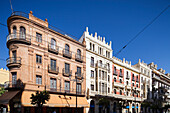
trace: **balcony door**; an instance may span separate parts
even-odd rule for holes
[[[69,81],[65,81],[65,92],[70,92],[70,82]]]
[[[12,63],[16,63],[16,59],[17,55],[16,57],[16,51],[12,51]]]
[[[65,47],[65,54],[68,54],[69,56],[69,51],[70,49],[68,44],[66,44]]]
[[[17,73],[16,72],[12,72],[12,86],[16,85],[17,81]]]
[[[57,50],[56,49],[56,40],[55,39],[51,39],[51,49]]]
[[[65,64],[65,73],[68,74],[70,73],[70,64],[66,63]]]
[[[81,74],[81,67],[77,67],[77,76],[79,76],[80,78]]]
[[[81,94],[81,83],[77,83],[77,87],[76,85],[77,89],[77,94]]]
[[[22,39],[26,39],[26,32],[25,28],[21,26],[20,29],[20,38]]]
[[[56,71],[56,60],[51,59],[51,70]]]

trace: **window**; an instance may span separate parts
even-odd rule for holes
[[[99,78],[101,78],[101,70],[99,70]]]
[[[93,51],[95,51],[95,45],[93,43]]]
[[[120,69],[120,76],[122,76],[122,69]]]
[[[126,96],[128,96],[128,90],[126,93]]]
[[[141,68],[141,73],[143,73],[143,68]]]
[[[69,81],[65,81],[65,90],[66,92],[70,92],[70,82]]]
[[[110,52],[108,52],[108,58],[110,58]]]
[[[106,51],[106,57],[108,57],[108,51]]]
[[[132,78],[132,80],[135,80],[134,75],[133,73]]]
[[[54,71],[56,71],[56,60],[52,59],[51,60],[51,68],[50,69]]]
[[[52,38],[51,41],[51,49],[57,50],[56,49],[56,40]]]
[[[17,73],[16,72],[12,72],[12,85],[15,85],[17,82]]]
[[[81,50],[79,49],[77,49],[77,58],[81,59]]]
[[[94,78],[94,72],[95,71],[91,70],[91,77]]]
[[[100,59],[99,64],[99,66],[102,67],[102,61]]]
[[[122,95],[122,90],[120,90],[120,95]]]
[[[42,61],[42,56],[40,55],[36,55],[36,63],[40,63],[41,65]]]
[[[67,43],[65,46],[65,54],[69,54],[70,50],[69,45]]]
[[[12,51],[12,62],[15,63],[17,62],[17,57],[16,59],[17,55],[16,57],[16,51]]]
[[[128,85],[128,81],[126,81],[127,86]]]
[[[94,86],[95,85],[91,84],[91,90],[94,91]]]
[[[94,66],[94,57],[91,57],[91,66]]]
[[[68,74],[70,73],[70,64],[66,63],[65,64],[65,73]]]
[[[25,39],[26,37],[26,31],[24,27],[22,25],[20,28],[20,38]]]
[[[126,78],[130,78],[127,76],[129,75],[127,70],[126,77]]]
[[[143,84],[143,77],[141,77],[141,81]]]
[[[36,41],[41,43],[42,41],[42,34],[38,33],[36,33]]]
[[[136,81],[140,81],[138,79],[138,74],[136,77]]]
[[[138,87],[138,84],[136,84],[136,87]]]
[[[132,86],[134,86],[134,83],[132,83]]]
[[[116,74],[116,67],[114,67],[114,74]]]
[[[90,41],[90,50],[92,50],[92,43]]]
[[[110,76],[108,74],[108,82],[110,82]]]
[[[114,94],[116,94],[116,89],[114,89]]]
[[[50,78],[50,88],[55,89],[56,89],[56,79],[52,78]]]
[[[104,71],[102,71],[102,80],[104,80]]]
[[[102,91],[104,94],[104,83],[102,83]]]
[[[80,78],[81,76],[81,67],[77,67],[77,74]]]
[[[114,82],[116,82],[116,77],[114,77]]]
[[[81,83],[77,83],[77,87],[76,85],[77,89],[77,93],[80,94],[81,94]]]
[[[16,38],[17,32],[16,26],[14,26],[13,29],[13,33],[14,37],[12,38]]]
[[[110,93],[110,88],[108,88],[108,93]]]
[[[120,83],[122,83],[122,79],[120,79]]]
[[[42,84],[42,76],[36,75],[36,84]]]

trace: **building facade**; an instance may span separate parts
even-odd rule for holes
[[[136,112],[136,113],[140,112],[141,104],[141,91],[140,74],[139,70],[135,68],[131,65],[131,61],[129,62],[125,60],[125,57],[122,62],[122,60],[115,57],[113,57],[113,63],[112,68],[113,72],[112,77],[113,78],[112,83],[112,94],[111,94],[114,99],[113,106],[113,113],[126,113],[130,112],[132,113]]]
[[[157,65],[152,62],[153,63],[148,64],[148,65],[152,71],[152,106],[156,106],[153,108],[151,107],[149,110],[153,112],[157,112],[161,113],[164,112],[168,112],[168,108],[166,106],[170,105],[170,75],[169,73],[165,74],[165,70],[161,69],[163,68],[157,69]],[[170,109],[169,110],[170,112]]]
[[[80,39],[80,42],[82,42],[84,38],[86,42],[86,84],[87,98],[89,105],[90,103],[90,108],[87,108],[86,113],[102,113],[102,106],[98,105],[99,98],[101,97],[108,96],[110,93],[111,95],[112,83],[112,64],[111,57],[112,59],[112,54],[111,41],[110,44],[106,43],[105,38],[106,37],[103,37],[97,36],[97,32],[93,37],[93,34],[89,34],[88,28],[88,26]],[[110,110],[106,110],[109,112],[110,112]]]
[[[3,86],[5,82],[9,80],[9,71],[5,69],[1,68],[0,71],[0,85]]]
[[[30,14],[26,14],[21,12],[15,12],[9,17],[7,21],[9,33],[7,37],[7,47],[9,50],[9,57],[7,60],[7,66],[9,69],[9,82],[6,82],[6,89],[8,89],[8,93],[5,95],[14,95],[7,101],[10,105],[10,111],[13,112],[32,113],[37,112],[36,107],[31,104],[30,100],[31,94],[35,93],[36,90],[41,91],[45,90],[50,92],[50,100],[45,104],[43,108],[43,113],[56,111],[58,113],[71,113],[75,112],[76,108],[76,95],[77,97],[77,105],[78,113],[83,113],[88,105],[87,101],[85,97],[86,83],[86,56],[86,46],[85,41],[79,42],[72,38],[68,35],[59,31],[54,27],[48,24],[47,19],[44,21],[34,16],[30,10]]]

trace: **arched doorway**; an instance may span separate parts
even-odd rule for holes
[[[90,111],[89,109],[90,113],[95,113],[95,104],[94,100],[91,100],[90,103]]]

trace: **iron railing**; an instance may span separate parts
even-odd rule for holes
[[[48,86],[47,85],[47,90],[51,91],[52,92],[60,93],[69,94],[76,94],[76,89],[72,88],[65,89],[65,87],[59,87],[55,88]],[[77,94],[80,95],[85,95],[85,91],[79,90],[77,90]]]
[[[21,64],[21,57],[11,57],[6,60],[7,65],[12,64]]]
[[[63,31],[51,25],[48,25],[48,28],[61,34],[68,37],[73,39],[77,41],[79,41],[79,38],[78,38]],[[12,13],[11,16],[21,16],[26,18],[29,19],[29,14],[22,12],[16,11]]]
[[[62,71],[64,76],[71,76],[72,74],[72,70],[70,70],[63,68],[63,70]]]
[[[32,36],[27,34],[13,33],[12,33],[8,35],[7,38],[7,43],[9,40],[13,40],[11,39],[16,40],[25,41],[31,43],[31,40]]]
[[[59,47],[56,45],[54,45],[50,43],[48,45],[48,50],[50,51],[58,54],[59,52]]]
[[[14,82],[10,81],[7,81],[4,83],[4,87],[5,89],[10,88],[24,88],[24,84],[20,81],[12,81]]]
[[[59,72],[59,67],[55,66],[53,66],[49,65],[48,68],[48,72],[56,74],[60,73]]]
[[[75,60],[82,62],[83,62],[83,56],[79,54],[75,54]]]
[[[68,58],[72,58],[72,52],[68,50],[64,49],[63,50],[63,56]]]

